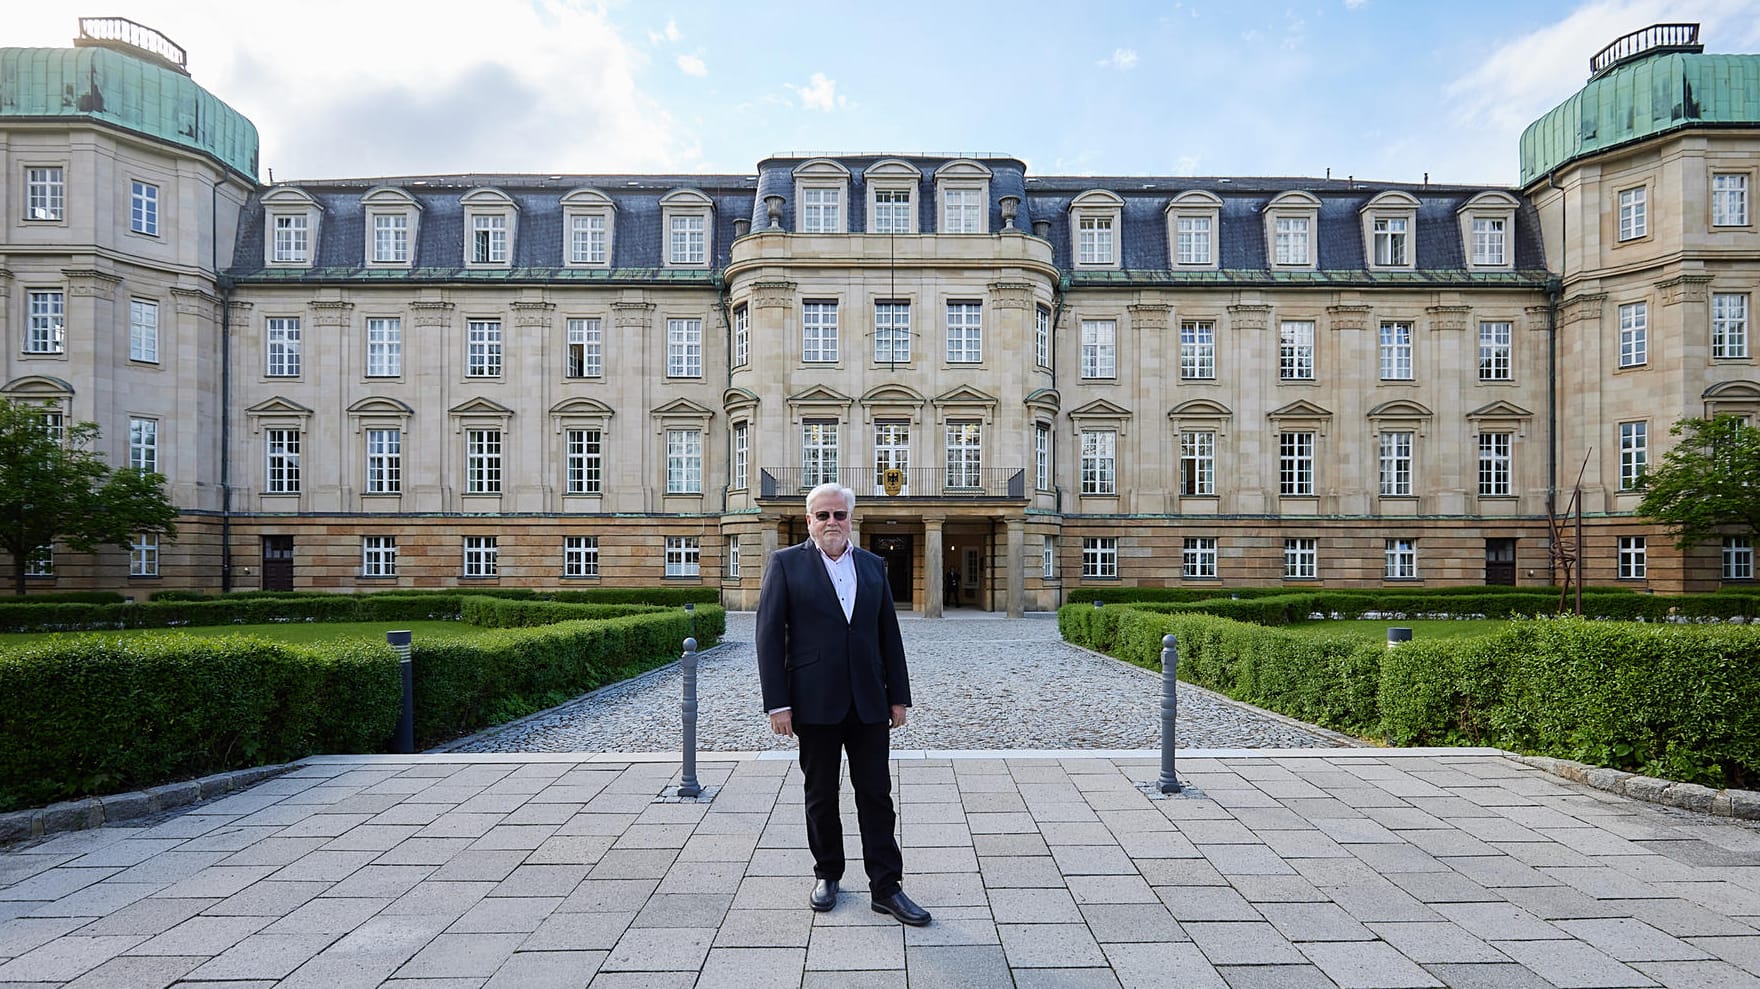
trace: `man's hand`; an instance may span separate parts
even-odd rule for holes
[[[890,727],[894,729],[904,727],[907,721],[907,708],[903,705],[892,705],[890,709],[891,718],[890,723]]]
[[[792,726],[792,710],[782,710],[769,715],[771,727],[774,733],[789,737],[794,737],[795,733]]]

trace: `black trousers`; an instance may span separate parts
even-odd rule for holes
[[[852,709],[843,722],[836,725],[796,725],[801,767],[805,778],[805,813],[809,846],[815,860],[815,878],[841,880],[846,866],[839,803],[841,753],[848,754],[865,866],[872,898],[881,899],[899,892],[902,875],[902,854],[893,834],[896,818],[890,794],[889,755],[889,724],[862,724]]]

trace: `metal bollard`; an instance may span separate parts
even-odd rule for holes
[[[1163,669],[1163,682],[1161,707],[1162,723],[1162,737],[1161,770],[1158,785],[1163,794],[1181,792],[1184,786],[1177,780],[1175,748],[1177,709],[1177,674],[1178,662],[1177,637],[1171,633],[1163,637],[1161,658]]]
[[[1387,631],[1387,649],[1393,649],[1400,645],[1413,640],[1413,629],[1406,627],[1389,627]]]
[[[412,632],[407,629],[386,632],[386,641],[398,655],[401,680],[401,709],[394,741],[394,751],[399,754],[410,754],[415,751],[413,717],[413,665],[411,655]]]
[[[696,798],[703,792],[696,776],[697,680],[698,663],[696,638],[691,637],[684,640],[684,650],[681,660],[683,675],[682,717],[683,721],[683,762],[681,784],[676,792],[678,797]]]

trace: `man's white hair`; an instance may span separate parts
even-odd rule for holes
[[[826,482],[815,487],[808,492],[805,501],[805,506],[809,512],[815,499],[823,495],[835,493],[841,497],[849,511],[853,512],[855,505],[855,492],[850,488],[834,482]]]

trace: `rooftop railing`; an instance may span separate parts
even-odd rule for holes
[[[1024,470],[1017,468],[982,468],[961,465],[953,467],[905,468],[888,477],[889,472],[869,467],[829,470],[814,468],[764,468],[760,470],[759,498],[798,498],[819,484],[834,481],[853,490],[860,499],[1023,499],[1027,496],[1024,483]],[[887,494],[888,480],[894,482],[895,492]]]
[[[1703,51],[1703,45],[1699,43],[1700,24],[1696,23],[1666,23],[1652,25],[1621,37],[1607,46],[1589,60],[1592,79],[1619,65],[1640,57],[1666,51],[1682,51],[1695,53]]]
[[[134,48],[187,73],[187,55],[184,49],[156,30],[122,17],[79,17],[79,35],[75,40],[76,46],[82,42],[110,45],[124,45]]]

